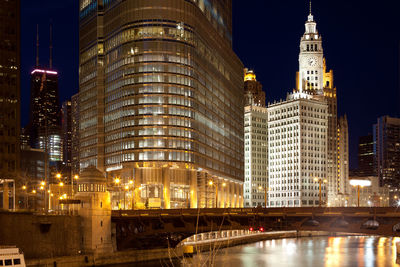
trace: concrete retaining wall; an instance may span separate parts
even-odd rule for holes
[[[36,215],[26,212],[0,212],[0,245],[15,245],[23,251],[26,259],[35,258],[47,258],[72,255],[78,255],[82,248],[81,218],[77,216],[57,215]]]

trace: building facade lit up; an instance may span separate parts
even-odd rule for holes
[[[339,207],[340,206],[348,206],[349,202],[350,191],[349,184],[349,140],[348,125],[347,116],[345,115],[338,119],[337,140],[338,149],[337,156],[338,154],[337,163],[338,168],[337,171],[337,183],[336,187],[337,189],[337,193],[335,197],[330,199],[327,205]]]
[[[268,106],[268,140],[269,149],[268,153],[269,161],[268,165],[269,199],[270,207],[292,207],[315,206],[319,205],[319,182],[321,179],[321,199],[325,204],[327,195],[327,185],[325,182],[327,175],[327,169],[326,164],[327,160],[328,120],[328,106],[326,102],[313,99],[311,95],[295,93],[289,96],[287,100],[273,103]]]
[[[390,204],[398,206],[398,200],[400,188],[400,118],[387,116],[383,116],[377,119],[377,123],[373,125],[373,143],[377,174],[381,186],[387,186],[390,190]]]
[[[107,173],[108,179],[119,178],[120,183],[115,183],[116,193],[123,185],[129,193],[125,196],[134,197],[124,208],[160,207],[164,208],[201,207],[239,207],[243,205],[243,66],[232,49],[232,1],[209,0],[189,1],[122,1],[80,0],[80,61],[79,120],[80,170],[92,165]],[[118,194],[113,197],[114,208],[122,208]]]
[[[265,93],[262,89],[261,83],[256,80],[256,76],[253,71],[244,68],[244,95],[245,99],[244,116],[244,147],[245,171],[244,194],[244,207],[255,207],[268,205],[268,201],[265,194],[268,186],[267,174],[268,168],[268,136],[267,132],[268,116],[267,108],[265,106]]]
[[[327,161],[327,170],[326,177],[328,190],[327,195],[328,201],[333,203],[341,192],[338,172],[339,168],[338,163],[338,142],[337,138],[338,128],[337,101],[337,90],[334,84],[333,70],[327,70],[326,63],[324,56],[322,42],[322,35],[318,32],[316,23],[310,9],[310,13],[305,24],[305,32],[302,37],[300,43],[299,66],[299,71],[297,74],[296,87],[296,91],[301,93],[306,92],[312,95],[314,99],[319,99],[328,103],[328,122]]]

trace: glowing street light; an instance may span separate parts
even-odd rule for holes
[[[61,173],[57,173],[56,176],[56,178],[60,179],[61,177]]]
[[[116,185],[117,184],[118,185],[120,183],[120,179],[118,178],[117,177],[114,181]]]
[[[371,186],[371,182],[370,180],[360,179],[351,179],[350,181],[350,185],[356,187],[357,187],[357,194],[358,198],[357,207],[360,207],[360,187],[363,188],[365,186]]]
[[[46,182],[45,181],[41,181],[41,185],[42,187],[46,185]]]
[[[59,184],[60,187],[63,187],[64,185],[63,181],[62,183],[61,181]]]
[[[23,190],[26,190],[27,188],[24,184],[22,187]]]

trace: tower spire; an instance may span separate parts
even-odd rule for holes
[[[52,69],[52,48],[53,50],[52,41],[52,23],[50,20],[50,32],[49,37],[50,35],[49,48],[49,68]]]
[[[312,7],[312,0],[310,0],[309,3],[309,9],[308,22],[313,22]]]
[[[36,65],[38,68],[39,64],[39,28],[37,23],[37,28],[36,43]]]

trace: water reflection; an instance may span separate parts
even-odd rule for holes
[[[371,236],[354,236],[350,237],[324,237],[279,239],[275,240],[268,240],[247,245],[218,250],[217,253],[210,252],[196,255],[192,258],[187,258],[175,261],[164,260],[151,262],[120,265],[120,267],[133,266],[137,267],[164,266],[203,267],[213,266],[222,267],[310,267],[308,266],[316,267],[386,267],[399,266],[396,262],[396,243],[400,242],[400,238],[391,238]]]
[[[181,261],[181,266],[209,266],[210,261],[214,262],[213,266],[225,266],[232,267],[241,266],[245,267],[254,266],[276,266],[281,267],[285,266],[292,267],[314,266],[337,267],[351,266],[380,267],[400,266],[396,262],[396,243],[400,242],[400,238],[392,238],[369,236],[354,236],[350,237],[320,237],[292,239],[270,240],[242,246],[225,249],[220,249],[215,255],[212,253],[207,253],[196,255],[192,259]]]

